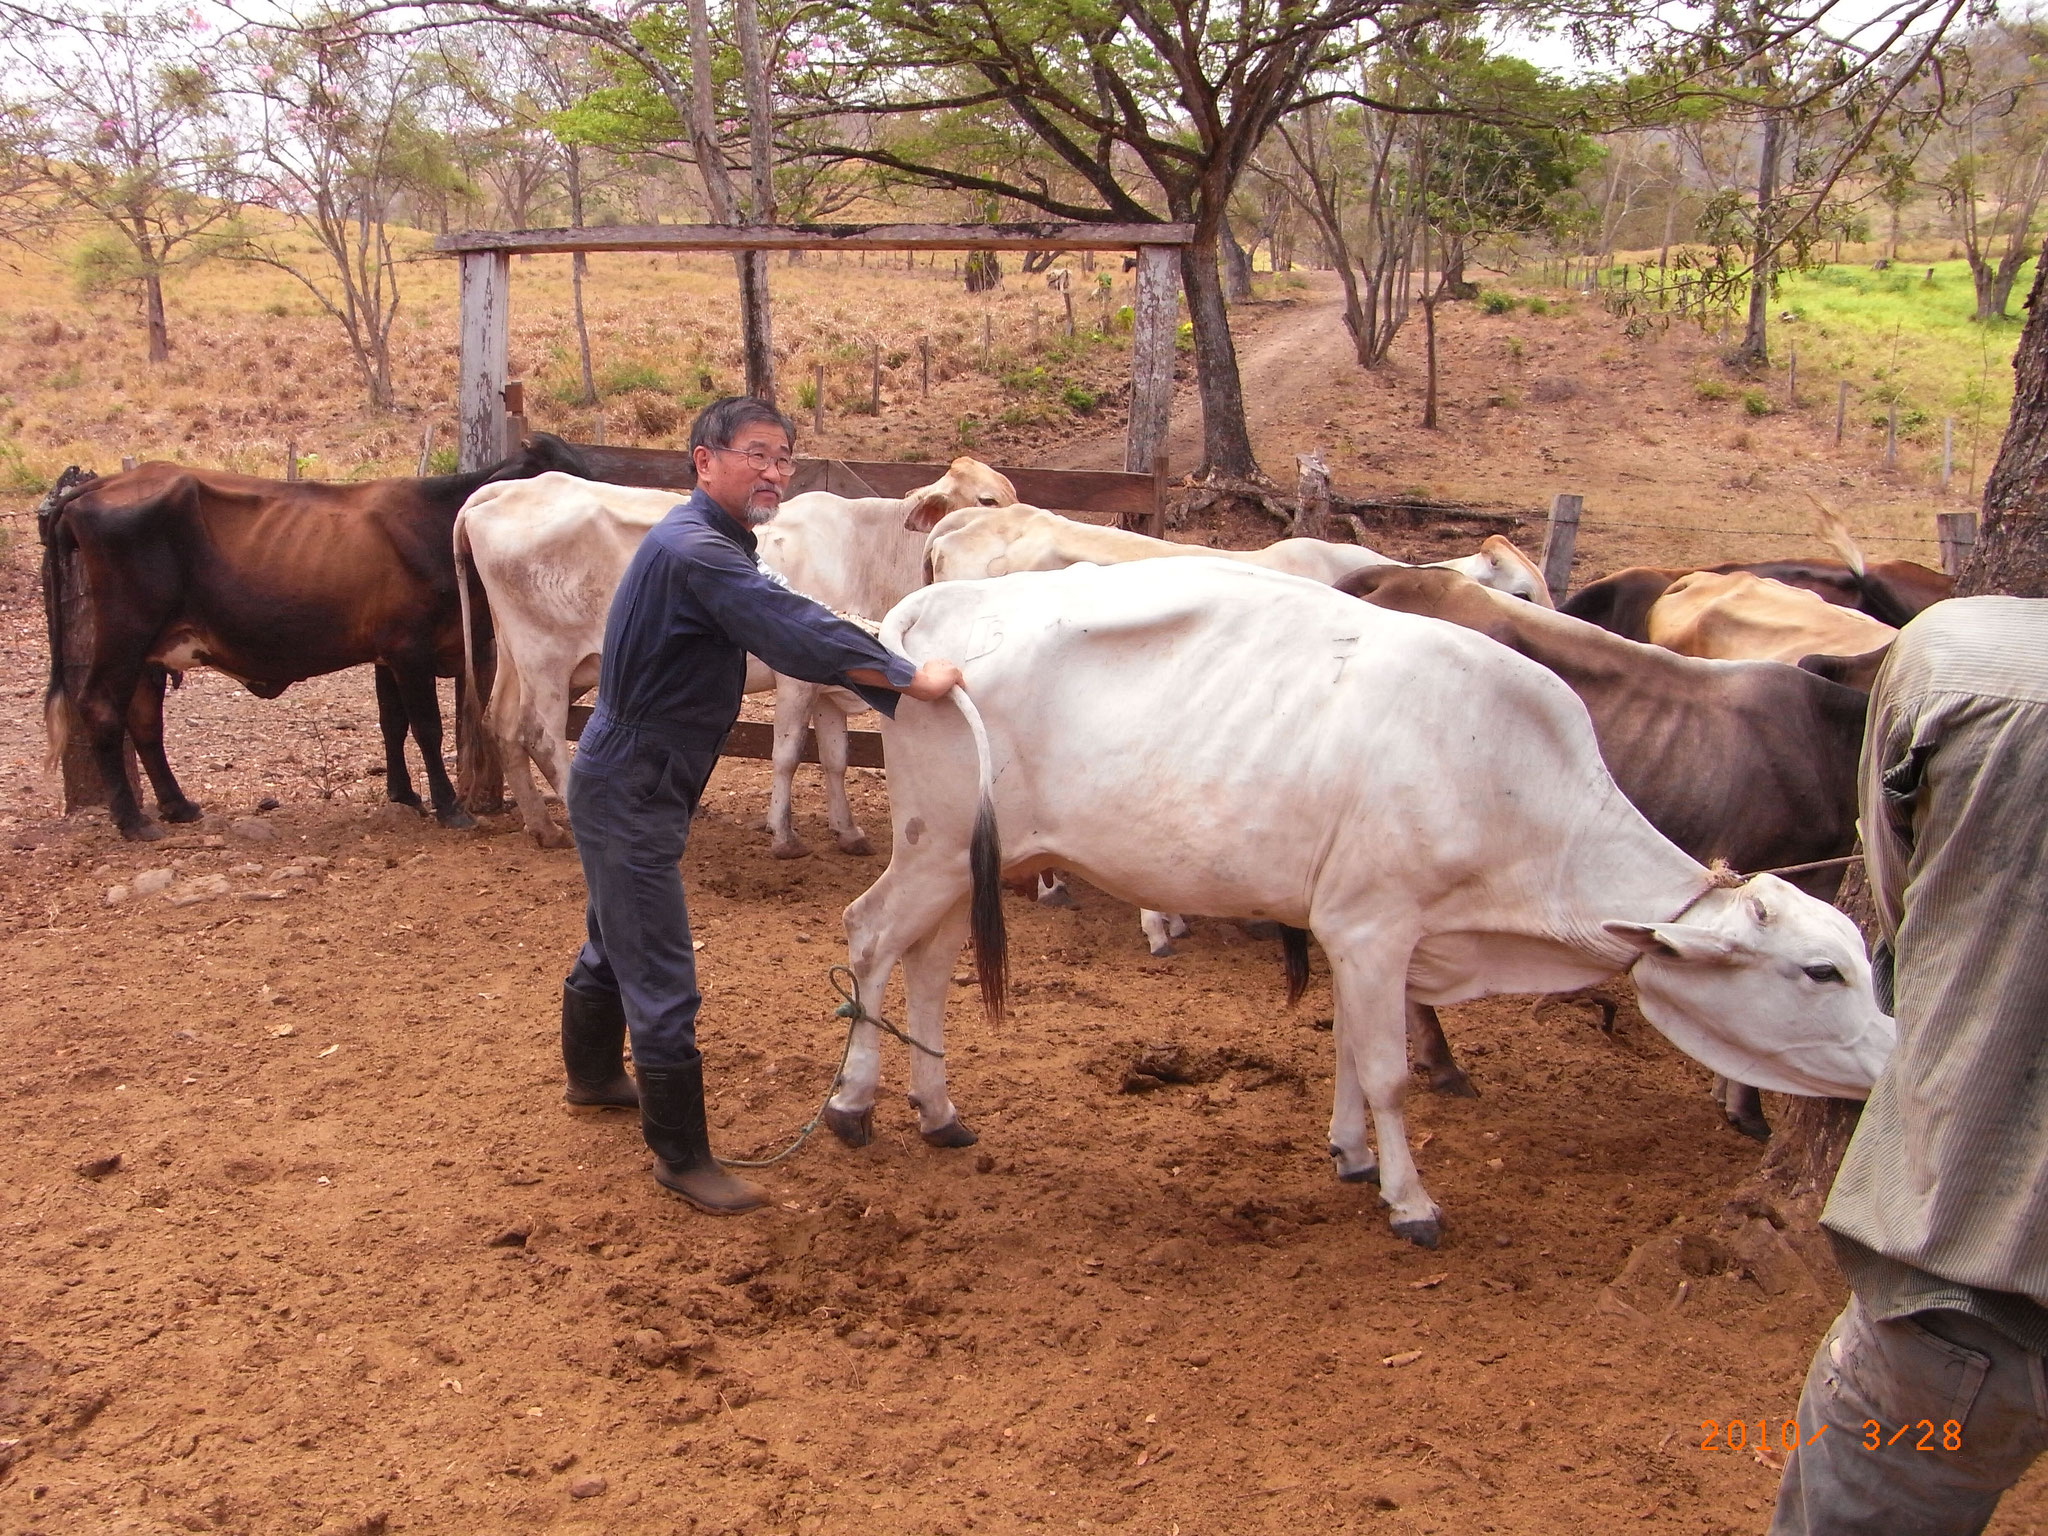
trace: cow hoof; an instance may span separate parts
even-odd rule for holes
[[[824,1122],[840,1142],[850,1148],[864,1147],[872,1142],[872,1108],[856,1111],[838,1109],[828,1105],[823,1112]]]
[[[1054,909],[1070,909],[1076,907],[1077,903],[1066,886],[1060,885],[1051,888],[1038,895],[1036,899],[1041,906]]]
[[[836,843],[840,852],[849,856],[860,857],[868,857],[873,855],[873,847],[864,833],[858,833],[850,838],[839,838]]]
[[[1439,1246],[1441,1231],[1440,1220],[1432,1218],[1410,1221],[1395,1221],[1391,1223],[1392,1230],[1396,1236],[1425,1249],[1434,1250]]]
[[[187,800],[167,806],[159,804],[159,814],[164,821],[179,824],[195,822],[203,819],[205,813],[199,805]]]
[[[771,857],[780,860],[793,860],[808,857],[810,850],[806,844],[796,841],[785,843],[776,843],[771,848]]]
[[[921,1132],[921,1137],[927,1145],[937,1148],[957,1149],[975,1145],[979,1137],[956,1117],[951,1122],[934,1130]]]
[[[538,846],[543,849],[550,850],[571,849],[576,846],[573,834],[567,829],[550,825],[544,829],[533,829],[532,834]]]
[[[1480,1093],[1462,1069],[1452,1068],[1446,1071],[1431,1074],[1429,1085],[1432,1092],[1448,1096],[1473,1099],[1480,1098]]]
[[[1151,947],[1150,952],[1153,957],[1160,958],[1173,957],[1176,952],[1171,942],[1162,941],[1158,946]]]
[[[443,828],[451,830],[474,830],[478,825],[476,818],[458,806],[442,810],[436,810],[435,819]]]
[[[1750,1119],[1731,1117],[1724,1117],[1728,1125],[1739,1133],[1760,1143],[1769,1143],[1772,1133],[1768,1122],[1761,1118]]]
[[[1364,1183],[1379,1184],[1379,1171],[1376,1163],[1368,1165],[1363,1168],[1347,1170],[1344,1161],[1344,1154],[1337,1148],[1332,1146],[1327,1149],[1334,1165],[1335,1175],[1339,1182],[1351,1184]]]
[[[164,827],[156,822],[148,820],[141,820],[131,826],[125,826],[120,829],[121,835],[126,841],[151,842],[162,839],[166,834]]]

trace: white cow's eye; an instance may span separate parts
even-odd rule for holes
[[[1828,963],[1820,963],[1803,967],[1805,974],[1812,980],[1818,983],[1840,982],[1844,980],[1842,973],[1835,965]]]
[[[998,504],[997,498],[991,494],[983,494],[978,497],[978,504],[991,507]]]

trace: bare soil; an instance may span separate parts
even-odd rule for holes
[[[954,1094],[982,1143],[959,1153],[925,1148],[901,1099],[885,1098],[867,1150],[817,1138],[768,1173],[772,1210],[729,1222],[695,1215],[654,1186],[633,1123],[560,1105],[555,1008],[582,914],[575,855],[536,851],[507,816],[459,836],[377,803],[375,714],[365,673],[318,680],[267,704],[201,672],[171,701],[171,755],[210,819],[150,848],[121,844],[97,814],[58,822],[40,765],[41,623],[26,524],[0,571],[0,1297],[0,1532],[1007,1532],[1118,1527],[1135,1532],[1760,1532],[1768,1523],[1782,1432],[1813,1344],[1844,1293],[1813,1236],[1723,1212],[1758,1151],[1719,1123],[1704,1080],[1623,1002],[1610,1035],[1592,1008],[1509,997],[1448,1011],[1447,1028],[1485,1097],[1411,1100],[1420,1165],[1448,1219],[1437,1253],[1395,1241],[1370,1190],[1335,1184],[1321,1147],[1330,1091],[1327,979],[1286,1009],[1275,944],[1205,920],[1171,960],[1147,956],[1132,912],[1084,889],[1076,912],[1011,903],[1016,1009],[991,1030],[961,987],[951,1040]],[[1712,477],[1753,459],[1789,528],[1800,487],[1843,477],[1890,536],[1915,530],[1914,495],[1814,446],[1801,422],[1708,423],[1655,357],[1600,383],[1602,401],[1640,398],[1654,446],[1569,403],[1511,412],[1474,403],[1495,338],[1480,315],[1446,325],[1453,408],[1440,448],[1403,422],[1394,388],[1329,358],[1326,310],[1312,303],[1264,313],[1245,329],[1267,462],[1321,440],[1346,490],[1424,488],[1533,506],[1544,445],[1590,486],[1735,528],[1764,516]],[[702,962],[716,1142],[730,1154],[771,1152],[817,1108],[843,1040],[825,973],[843,954],[837,913],[880,872],[875,859],[766,857],[766,765],[728,761],[715,777],[685,865]],[[1588,561],[1700,557],[1706,545],[1599,529],[1589,500]],[[2048,1492],[2038,1474],[2006,1501],[1995,1532],[2039,1530]],[[856,770],[855,806],[872,832],[887,825],[882,776]],[[164,866],[171,891],[106,905],[106,890]],[[804,780],[798,826],[827,849],[818,793]],[[1702,1447],[1704,1421],[1745,1423],[1744,1448]]]

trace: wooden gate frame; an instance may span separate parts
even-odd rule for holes
[[[753,250],[1003,251],[1080,250],[1137,251],[1137,277],[1132,348],[1132,395],[1125,468],[1128,473],[1149,473],[1166,433],[1172,393],[1180,251],[1193,245],[1193,227],[1185,224],[1120,224],[1021,222],[978,225],[908,224],[867,225],[635,226],[508,231],[473,230],[439,236],[434,249],[458,259],[460,326],[458,372],[459,468],[478,469],[501,458],[506,432],[509,334],[512,255],[606,252],[699,252]]]

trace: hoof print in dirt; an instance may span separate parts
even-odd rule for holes
[[[872,1109],[857,1111],[842,1110],[828,1106],[824,1112],[824,1122],[839,1141],[849,1148],[865,1147],[872,1142]]]

